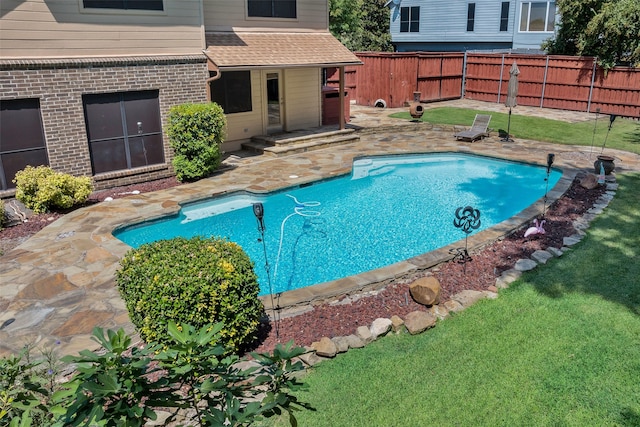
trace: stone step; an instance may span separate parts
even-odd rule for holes
[[[307,141],[294,144],[278,145],[270,147],[266,147],[264,150],[264,154],[277,157],[300,153],[325,148],[333,145],[350,143],[358,141],[361,138],[355,134],[350,135],[336,136],[332,138],[327,138],[307,140]]]
[[[319,132],[313,131],[296,131],[279,134],[269,135],[255,136],[251,138],[252,141],[258,143],[262,143],[266,145],[279,146],[297,144],[318,139],[325,139],[343,135],[348,135],[354,133],[355,129],[344,129],[342,130],[336,130]]]

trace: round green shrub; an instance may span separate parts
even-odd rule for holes
[[[67,209],[77,204],[84,203],[93,191],[93,183],[91,178],[86,176],[76,177],[69,174],[58,172],[47,166],[28,166],[24,169],[17,172],[13,181],[16,185],[16,198],[22,202],[28,208],[37,213],[47,212],[53,208]]]
[[[217,103],[209,103],[205,104],[183,104],[172,107],[169,113],[169,124],[167,129],[170,145],[174,151],[175,155],[172,163],[176,174],[176,178],[180,181],[192,181],[208,176],[219,167],[222,157],[221,145],[225,137],[226,121],[222,108]]]
[[[259,287],[252,261],[238,244],[221,239],[196,237],[188,239],[182,237],[145,244],[129,251],[121,262],[116,275],[116,280],[132,321],[145,342],[169,342],[166,332],[170,320],[178,324],[189,324],[197,328],[213,323],[224,322],[225,328],[221,331],[219,343],[233,353],[256,338],[257,331],[264,309],[258,297]]]

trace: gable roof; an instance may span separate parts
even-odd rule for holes
[[[233,69],[267,67],[288,68],[292,67],[313,66],[325,67],[351,65],[361,65],[361,61],[332,35],[327,32],[285,33],[267,32],[227,32],[223,33],[206,33],[206,40],[207,48],[203,53],[220,69]]]

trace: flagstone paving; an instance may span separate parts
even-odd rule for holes
[[[119,261],[130,248],[112,235],[112,231],[120,226],[163,216],[177,211],[182,203],[238,190],[265,192],[350,172],[353,159],[365,155],[440,152],[464,152],[542,164],[546,164],[546,153],[555,152],[555,165],[564,171],[563,179],[549,194],[549,203],[562,195],[578,171],[592,171],[595,158],[588,147],[573,147],[517,139],[513,142],[501,142],[496,134],[476,143],[458,142],[453,136],[456,129],[447,126],[437,130],[427,125],[389,119],[388,114],[405,109],[386,109],[352,106],[352,120],[349,126],[363,129],[358,141],[285,157],[251,156],[241,153],[233,157],[233,167],[207,179],[167,190],[131,196],[78,209],[57,220],[19,246],[0,257],[0,355],[19,351],[26,343],[46,347],[59,343],[59,354],[73,354],[83,349],[97,349],[97,344],[89,338],[93,327],[114,328],[122,327],[128,332],[134,332],[123,301],[119,295],[114,280]],[[318,299],[394,278],[413,270],[426,268],[448,257],[448,250],[439,250],[375,271],[285,294],[278,301],[281,306],[304,304],[314,298]],[[491,229],[472,236],[470,246],[499,237],[541,212],[541,201],[521,214]],[[517,106],[513,113],[536,115],[570,121],[586,120],[595,115]],[[608,149],[607,154],[615,156],[616,173],[640,169],[640,155]],[[427,104],[425,108],[447,105],[506,112],[504,105],[463,100]]]

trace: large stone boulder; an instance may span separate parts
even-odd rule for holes
[[[378,337],[386,335],[392,327],[392,320],[385,318],[376,318],[373,322],[370,328],[371,334],[374,340],[378,338]]]
[[[438,280],[433,276],[427,276],[418,279],[409,285],[409,289],[412,297],[417,303],[428,306],[434,305],[440,303],[441,286]]]
[[[599,185],[597,176],[593,174],[589,174],[580,180],[580,184],[583,188],[591,190],[591,189],[595,189]]]

